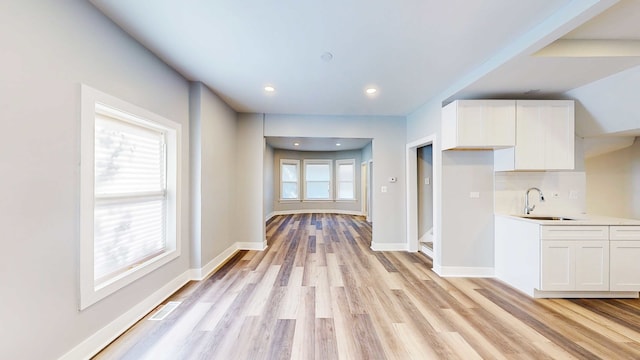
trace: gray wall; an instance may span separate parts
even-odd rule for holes
[[[234,226],[233,233],[237,241],[245,243],[250,242],[257,242],[261,243],[265,240],[263,199],[269,198],[265,195],[263,174],[265,145],[263,131],[262,115],[254,114],[239,114],[237,125],[237,144],[233,160],[236,164],[236,177],[229,176],[229,181],[236,182],[236,196],[229,205],[235,205],[235,224],[232,218],[230,222]],[[222,175],[219,168],[218,175]],[[251,248],[260,248],[256,246]]]
[[[494,188],[493,155],[492,151],[443,151],[442,156],[442,215],[441,241],[442,255],[442,266],[489,268],[493,268],[494,264]],[[470,198],[470,192],[479,192],[479,198]]]
[[[265,141],[264,164],[264,210],[265,218],[268,219],[272,214],[274,210],[274,203],[275,199],[274,194],[274,185],[275,181],[274,176],[274,149],[269,145]]]
[[[432,145],[428,145],[417,149],[418,164],[417,168],[418,180],[418,237],[420,238],[433,227],[433,176]],[[425,179],[429,178],[429,184],[425,184]]]
[[[367,162],[371,160],[372,160],[372,152],[373,154],[372,147],[372,143],[370,143],[365,146],[365,147],[362,148],[361,155],[361,161],[363,162]]]
[[[640,138],[636,138],[633,145],[623,149],[587,159],[586,164],[587,213],[619,217],[640,219]]]
[[[266,115],[264,136],[317,137],[372,138],[372,156],[374,160],[373,191],[373,221],[375,225],[373,233],[373,244],[406,244],[405,169],[405,164],[403,160],[405,156],[405,119],[401,117],[374,117],[316,116]],[[399,180],[393,184],[388,181],[389,177],[395,177]],[[385,194],[380,191],[383,184],[388,190]]]
[[[190,136],[195,140],[191,152],[195,156],[191,159],[193,192],[192,223],[200,225],[192,228],[192,268],[203,267],[233,244],[237,233],[232,221],[236,218],[227,206],[235,202],[234,196],[237,182],[234,178],[236,167],[236,113],[202,83],[192,83],[190,89],[192,114],[190,114],[191,128],[199,127],[199,131],[193,131]]]
[[[0,255],[0,283],[2,287],[0,314],[0,359],[49,359],[58,358],[189,268],[189,115],[188,82],[108,20],[86,1],[55,1],[23,0],[3,2],[0,14],[0,42],[3,48],[0,72],[0,120],[4,129],[0,149],[0,187],[2,191],[0,203],[0,225],[4,247]],[[79,238],[80,86],[81,82],[182,124],[182,215],[184,223],[181,229],[182,256],[83,311],[78,312],[78,250]]]
[[[293,151],[276,149],[274,153],[273,162],[273,185],[272,189],[274,196],[274,200],[273,205],[274,211],[318,210],[338,210],[361,213],[360,190],[360,176],[361,150],[329,152],[313,152]],[[354,159],[355,182],[355,201],[293,201],[289,200],[285,201],[280,201],[280,159],[291,159],[300,161],[300,199],[304,197],[304,190],[303,159],[324,159],[332,161],[333,192],[335,197],[336,191],[336,172],[335,160]]]

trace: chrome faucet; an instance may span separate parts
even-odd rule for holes
[[[545,201],[544,196],[542,192],[539,188],[535,187],[534,187],[527,189],[525,196],[524,214],[530,214],[535,208],[535,204],[530,207],[529,204],[529,192],[533,190],[534,190],[538,191],[539,195],[539,199],[541,202]]]

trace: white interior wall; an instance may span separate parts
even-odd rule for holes
[[[379,249],[394,249],[399,248],[406,249],[405,170],[404,166],[405,138],[405,119],[401,117],[380,117],[304,116],[282,115],[267,115],[265,119],[265,136],[316,137],[339,137],[372,138],[372,156],[374,160],[373,193],[373,220],[374,226],[372,247]],[[393,183],[389,182],[389,177],[396,177],[397,181]],[[381,193],[381,186],[387,186],[387,192]]]
[[[0,314],[0,359],[48,359],[57,358],[187,270],[189,266],[189,106],[187,81],[132,39],[85,1],[50,2],[35,0],[3,2],[0,14],[0,42],[3,48],[0,76],[0,118],[4,129],[0,149],[0,188],[4,189],[0,203],[0,225],[4,247],[0,257],[0,283],[2,287]],[[82,311],[78,311],[77,257],[79,240],[80,87],[82,83],[149,110],[183,125],[182,180],[182,256],[174,261]]]
[[[618,217],[640,219],[640,141],[638,137],[632,146],[613,152],[590,158],[585,161],[586,173],[586,206],[589,213]]]

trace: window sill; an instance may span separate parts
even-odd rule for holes
[[[83,272],[82,277],[81,287],[80,310],[83,310],[97,302],[159,268],[180,256],[180,251],[176,249],[167,251],[109,280],[103,282],[99,284],[95,284],[93,278],[93,272]]]

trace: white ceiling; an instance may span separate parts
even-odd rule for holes
[[[576,53],[582,47],[587,48],[588,40],[608,40],[599,44],[601,48],[597,55],[583,56],[535,56],[535,52],[527,51],[515,57],[469,86],[450,97],[450,99],[468,98],[511,97],[553,97],[570,90],[574,89],[633,67],[640,66],[640,0],[621,0],[597,16],[563,36],[560,40],[575,44],[573,49]],[[601,46],[608,42],[616,45],[609,48]],[[524,94],[529,90],[539,90],[533,94]]]
[[[400,2],[385,0],[266,1],[196,0],[89,0],[131,35],[190,80],[204,82],[238,112],[295,114],[368,115],[407,115],[435,96],[445,94],[449,99],[480,97],[536,97],[553,96],[640,64],[640,56],[550,57],[533,56],[534,52],[563,36],[565,40],[586,39],[606,39],[640,40],[640,1],[636,0],[482,0],[407,0]],[[519,49],[493,66],[488,66],[509,49]],[[374,96],[364,95],[364,88],[375,85],[380,91]],[[545,36],[534,38],[548,24],[555,29]],[[264,85],[273,85],[277,90],[269,95],[263,91]],[[327,62],[320,57],[326,52],[332,53],[333,59]],[[526,96],[528,90],[540,90]],[[472,81],[463,82],[471,74]]]
[[[405,0],[400,2],[385,0],[264,1],[198,0],[171,1],[167,0],[90,0],[102,11],[126,31],[187,78],[205,83],[237,111],[292,114],[391,115],[406,115],[488,60],[497,52],[520,38],[537,25],[576,2],[568,0],[482,0]],[[375,85],[380,91],[373,97],[366,97],[364,88]],[[275,93],[266,96],[262,88],[268,84],[277,88]],[[331,52],[334,59],[328,62],[321,59],[323,52]]]

